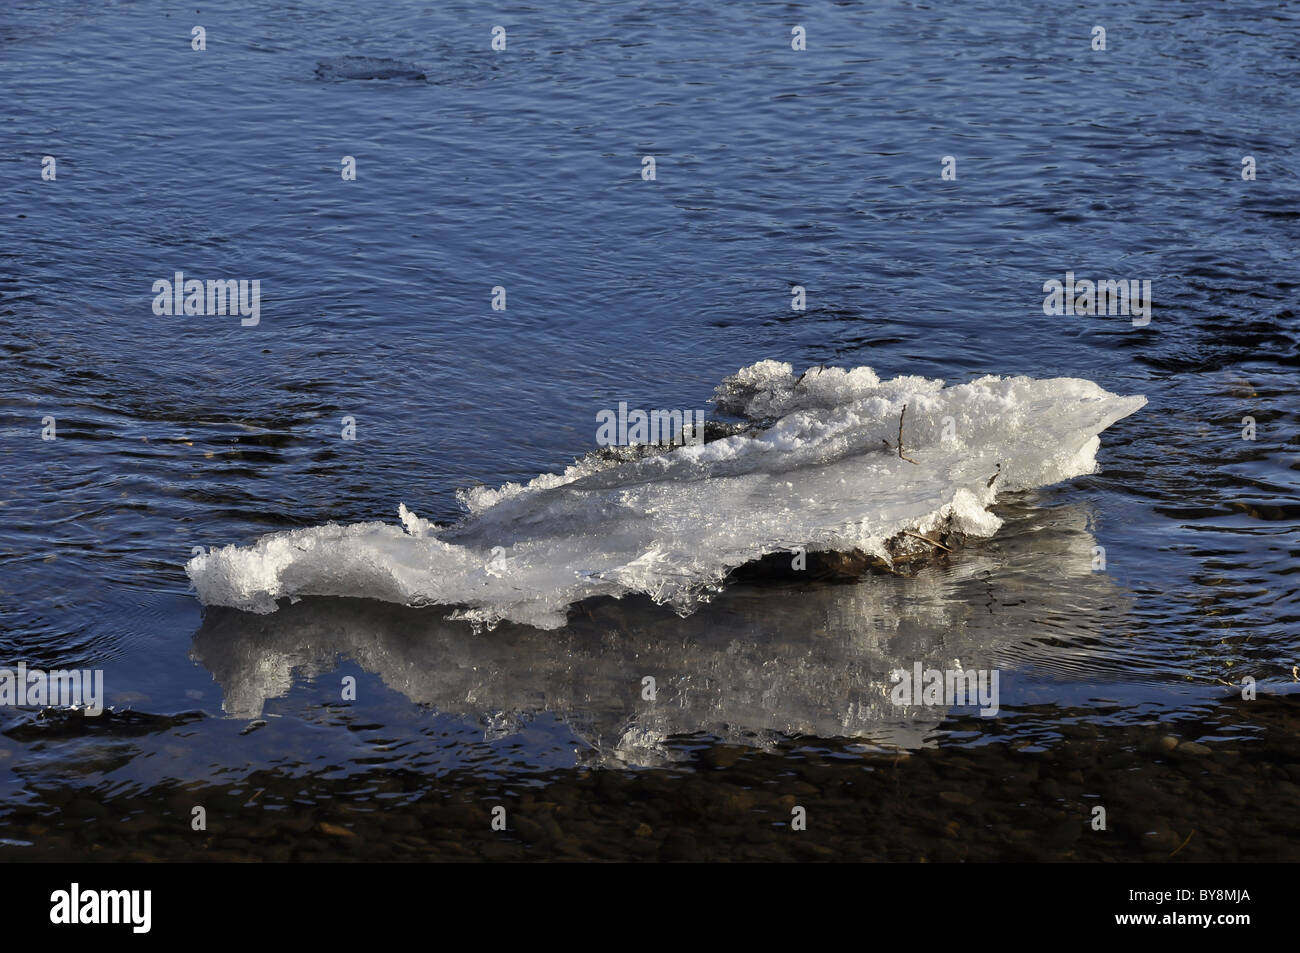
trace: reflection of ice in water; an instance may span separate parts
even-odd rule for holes
[[[972,535],[990,536],[999,523],[986,509],[1001,494],[1053,484],[1094,470],[1100,432],[1144,405],[1144,397],[1118,397],[1087,381],[985,378],[953,387],[915,376],[881,382],[870,369],[811,371],[796,378],[788,365],[763,361],[723,381],[716,399],[719,409],[748,419],[756,428],[747,433],[638,460],[585,459],[562,474],[540,476],[528,484],[466,491],[467,518],[451,527],[435,527],[401,507],[402,526],[379,522],[315,527],[268,535],[250,546],[221,548],[193,558],[186,568],[203,603],[271,613],[283,596],[331,595],[457,606],[464,617],[491,624],[504,619],[548,629],[564,625],[568,606],[583,599],[641,593],[688,615],[713,594],[735,567],[800,545],[811,551],[860,550],[887,559],[889,542],[907,531],[926,533],[947,524]],[[898,452],[900,421],[908,459]]]
[[[666,756],[660,742],[669,735],[704,732],[759,746],[774,733],[826,737],[851,737],[916,748],[945,712],[916,706],[901,709],[889,699],[889,671],[919,662],[930,668],[996,669],[1000,657],[1032,662],[1045,624],[1057,642],[1092,631],[1125,612],[1121,595],[1107,575],[1091,572],[1092,537],[1080,508],[1059,507],[1013,513],[997,540],[966,547],[945,566],[932,566],[911,577],[875,575],[849,585],[737,586],[686,620],[642,599],[583,603],[564,628],[547,631],[507,624],[479,635],[435,609],[412,609],[363,600],[306,599],[269,616],[210,609],[192,650],[223,687],[225,712],[245,719],[260,714],[266,699],[287,695],[295,673],[308,678],[333,670],[339,656],[351,659],[415,702],[488,725],[494,736],[516,729],[540,712],[555,713],[602,754],[638,764]],[[654,702],[641,697],[646,675],[657,682]]]

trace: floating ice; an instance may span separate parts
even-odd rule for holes
[[[860,551],[889,562],[892,543],[909,532],[924,535],[944,528],[975,537],[995,534],[1001,521],[987,509],[1000,493],[1043,486],[1095,471],[1100,432],[1146,404],[1144,396],[1117,396],[1086,380],[987,377],[949,388],[939,380],[905,376],[882,382],[871,369],[812,369],[796,378],[788,364],[764,360],[722,381],[713,401],[720,412],[745,418],[753,425],[740,435],[623,462],[592,455],[559,474],[541,475],[530,482],[462,492],[468,515],[454,526],[438,527],[399,505],[400,526],[381,522],[325,526],[272,534],[247,547],[228,546],[191,559],[186,568],[203,603],[271,613],[284,596],[323,595],[365,597],[413,605],[456,606],[455,617],[491,625],[505,619],[544,628],[563,626],[569,605],[591,597],[642,593],[687,615],[719,589],[732,569],[782,551]]]
[[[1034,506],[1025,501],[1006,505],[998,547],[971,546],[949,565],[930,571],[852,585],[807,587],[793,600],[787,587],[733,587],[684,620],[640,600],[591,604],[557,631],[503,623],[490,638],[476,637],[465,623],[446,621],[443,613],[357,599],[304,598],[268,617],[221,609],[206,612],[191,653],[220,685],[224,713],[246,720],[263,717],[267,700],[286,697],[305,681],[325,679],[346,658],[414,702],[482,727],[493,739],[553,716],[569,726],[601,764],[654,764],[671,755],[663,739],[704,732],[738,744],[764,745],[778,736],[851,737],[912,748],[935,743],[934,729],[949,715],[949,706],[897,705],[891,699],[894,669],[1013,670],[1024,677],[1053,679],[1084,665],[1093,676],[1108,670],[1098,632],[1121,632],[1132,601],[1107,573],[1094,572],[1090,515],[1085,505]],[[1020,704],[1013,676],[1002,680],[1002,704]],[[655,698],[642,697],[643,678],[656,673]]]

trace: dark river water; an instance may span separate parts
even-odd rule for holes
[[[1300,71],[1300,7],[1203,3],[1054,4],[1047,15],[1010,3],[522,4],[506,15],[465,4],[15,2],[0,11],[0,665],[102,670],[107,711],[97,718],[30,705],[0,708],[0,859],[1162,859],[1300,859],[1300,439],[1297,434],[1300,161],[1293,136]],[[436,521],[458,518],[457,489],[557,472],[594,446],[595,413],[611,406],[703,408],[722,377],[762,359],[969,381],[986,374],[1084,378],[1150,402],[1102,434],[1098,473],[999,500],[1002,531],[903,575],[734,585],[688,619],[641,597],[583,603],[557,631],[509,624],[478,632],[440,608],[310,597],[266,616],[201,606],[184,571],[194,547],[247,543],[278,529],[395,518],[399,502]],[[892,668],[953,663],[1001,672],[1000,710],[892,708],[882,687]],[[260,318],[155,314],[153,284],[175,274],[261,280]],[[1152,282],[1152,316],[1044,314],[1044,284],[1067,276]],[[791,310],[791,286],[806,288],[806,311]]]

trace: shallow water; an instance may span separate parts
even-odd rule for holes
[[[770,830],[777,799],[818,797],[833,831],[868,823],[839,788],[886,782],[851,758],[835,774],[800,778],[809,750],[875,757],[873,745],[960,771],[961,844],[975,831],[990,845],[952,858],[1020,855],[1009,830],[1087,822],[1086,795],[1125,818],[1109,856],[1153,856],[1148,835],[1205,830],[1206,764],[1252,764],[1250,809],[1220,806],[1217,824],[1226,843],[1268,832],[1278,857],[1294,839],[1295,665],[1299,664],[1295,264],[1300,217],[1289,94],[1300,70],[1295,13],[1286,10],[1120,4],[1105,15],[1109,49],[1092,52],[1091,8],[1065,7],[1044,22],[1008,5],[684,6],[675,14],[624,4],[518,7],[506,51],[489,49],[491,22],[468,6],[397,3],[348,12],[308,3],[272,13],[239,3],[183,14],[163,4],[10,4],[0,13],[0,87],[6,91],[0,248],[0,662],[103,668],[109,703],[134,713],[100,721],[7,709],[0,743],[1,834],[16,857],[100,849],[99,857],[138,849],[106,829],[116,817],[151,831],[146,851],[258,853],[248,846],[271,824],[288,856],[360,854],[316,827],[422,795],[471,805],[437,823],[469,856],[493,856],[479,843],[487,802],[528,820],[521,791],[555,786],[582,809],[591,857],[677,857],[714,811],[729,811],[727,828]],[[272,529],[393,518],[399,501],[433,520],[460,514],[454,490],[556,472],[594,446],[595,412],[626,400],[631,407],[703,408],[720,378],[760,359],[942,377],[952,385],[989,373],[1081,377],[1150,403],[1102,434],[1099,473],[1003,500],[1004,530],[908,576],[734,587],[688,620],[640,599],[590,603],[555,633],[505,625],[487,634],[444,620],[443,612],[362,602],[303,600],[266,618],[201,608],[182,568],[194,547],[250,542]],[[889,670],[912,663],[1000,669],[1002,712],[899,710],[883,704]],[[1043,283],[1068,273],[1152,281],[1155,310],[1148,326],[1123,317],[1045,316]],[[189,277],[261,279],[261,320],[153,315],[152,283],[182,269]],[[900,825],[902,847],[875,853],[863,839],[859,855],[939,859],[923,832],[959,818],[960,798],[935,801],[933,818]],[[682,798],[662,816],[631,822],[623,784]],[[900,799],[933,798],[940,783],[924,770],[888,780]],[[207,804],[219,835],[197,848],[185,805]],[[1045,840],[1049,856],[1098,857],[1084,835]],[[1160,737],[1203,740],[1216,752],[1206,761],[1159,748]],[[522,833],[500,842],[552,856],[566,838]],[[1089,759],[1068,752],[1066,725],[1114,749]],[[1045,759],[1032,780],[995,752]],[[984,816],[1004,800],[1031,806],[1010,820]],[[804,23],[810,48],[790,50],[790,26]],[[808,288],[808,310],[790,310],[790,285]],[[1238,682],[1252,675],[1262,697],[1239,701]],[[1131,771],[1141,783],[1110,788],[1111,770]],[[940,180],[943,155],[956,155],[957,181]],[[207,28],[208,50],[189,48],[195,23]],[[508,310],[491,310],[492,287],[508,288]],[[1241,156],[1258,160],[1258,180],[1242,181]],[[657,181],[640,178],[643,155],[657,157]],[[342,156],[357,157],[357,181],[339,175]],[[58,178],[42,181],[40,160],[55,155]],[[356,418],[357,440],[340,439],[343,416]],[[1092,547],[1105,546],[1107,569],[1093,573]],[[41,440],[42,417],[56,418],[57,439]],[[459,854],[419,843],[409,856]],[[739,780],[713,762],[742,759]],[[1254,417],[1256,439],[1242,440],[1243,417]],[[357,682],[355,701],[342,700],[343,678]],[[642,698],[642,678],[658,686],[653,704]]]

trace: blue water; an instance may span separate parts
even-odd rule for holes
[[[762,358],[967,380],[986,373],[1084,377],[1151,403],[1103,435],[1100,473],[1021,502],[1030,509],[1064,507],[1106,551],[1121,610],[1080,610],[1042,559],[1035,592],[1057,591],[1056,622],[1018,620],[1007,631],[1024,701],[1082,705],[1099,693],[1142,711],[1171,711],[1247,674],[1282,692],[1300,655],[1295,565],[1300,539],[1295,387],[1300,190],[1293,135],[1300,58],[1300,18],[1294,5],[1060,4],[1038,14],[1018,4],[519,4],[505,14],[463,3],[363,5],[11,2],[0,12],[3,202],[0,214],[0,652],[7,664],[104,667],[116,703],[163,714],[195,708],[216,719],[179,778],[238,774],[246,762],[292,770],[321,756],[346,772],[350,749],[302,729],[293,753],[241,737],[193,643],[204,617],[182,568],[193,547],[245,543],[276,528],[394,517],[400,501],[433,520],[457,517],[456,488],[554,472],[594,446],[596,411],[614,406],[702,408],[721,377]],[[1153,320],[1044,315],[1042,283],[1066,275],[1152,281]],[[407,740],[435,725],[462,737],[422,766],[450,765],[483,740],[478,711],[424,710],[361,664],[373,719]],[[179,270],[192,278],[261,280],[261,319],[154,315],[152,285]],[[581,700],[512,741],[525,763],[572,762]],[[12,804],[30,796],[33,776],[64,777],[63,756],[8,742],[5,789]],[[285,718],[320,725],[320,672],[295,671],[280,693]],[[154,771],[129,758],[85,782],[102,790],[147,787]],[[347,79],[352,57],[384,58],[423,78]],[[1036,660],[1031,646],[1051,636],[1088,649],[1088,661]],[[791,286],[806,287],[807,311],[791,310]],[[1095,23],[1107,29],[1107,50],[1089,48]],[[806,27],[807,51],[790,49],[794,25]],[[507,28],[507,50],[490,49],[495,24]],[[191,50],[192,26],[205,27],[207,50]],[[57,440],[40,439],[43,417],[56,418]],[[1257,440],[1241,439],[1243,416],[1256,418]],[[356,181],[340,176],[343,156],[356,157]],[[493,287],[507,289],[507,310],[492,310]],[[1255,158],[1257,179],[1242,180],[1242,156]],[[941,178],[943,156],[956,158],[956,180]],[[811,612],[787,637],[825,623]],[[57,160],[55,181],[40,177],[45,155]],[[656,180],[642,179],[642,157],[655,157]],[[339,439],[349,415],[358,439]],[[511,678],[508,653],[491,663]]]

